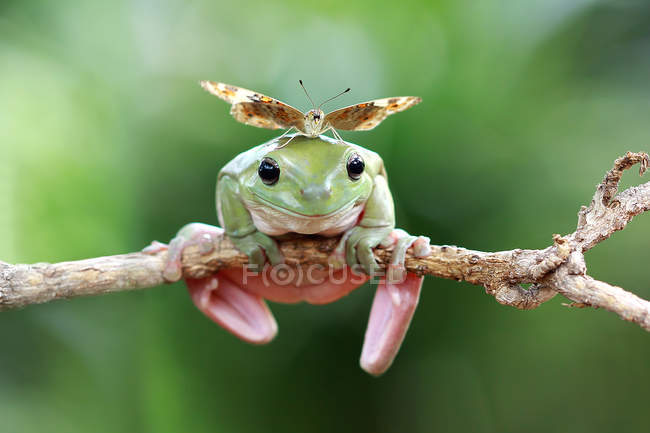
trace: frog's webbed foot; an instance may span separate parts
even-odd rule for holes
[[[199,279],[185,278],[192,299],[197,308],[212,320],[241,339],[254,344],[263,344],[273,339],[277,332],[277,324],[262,297],[243,291],[243,282],[233,277],[237,273],[218,272],[207,277]],[[168,246],[156,241],[144,249],[145,253],[153,254],[168,249],[168,255],[162,277],[171,282],[178,281],[182,276],[181,258],[184,249],[191,245],[198,245],[202,254],[209,254],[214,248],[214,238],[223,234],[223,228],[193,222],[183,227]],[[277,259],[275,253],[268,254],[273,246],[280,255],[276,245],[270,246],[259,236],[253,234],[237,240],[231,239],[237,248],[248,255],[251,261],[258,259],[264,262],[264,253],[258,249],[261,244],[271,259]],[[243,279],[243,269],[241,273]]]
[[[265,263],[267,258],[272,265],[276,265],[284,262],[284,258],[275,241],[267,235],[256,230],[252,233],[242,237],[228,236],[236,248],[248,256],[250,265],[260,270]]]
[[[431,250],[430,245],[430,238],[422,236],[414,236],[410,235],[405,231],[401,229],[394,229],[381,243],[382,246],[387,247],[394,246],[392,253],[391,260],[388,264],[386,270],[386,277],[389,281],[397,283],[403,281],[406,276],[406,269],[404,265],[407,250],[412,247],[413,253],[416,257],[424,257],[430,254]]]
[[[214,238],[223,235],[223,229],[222,228],[200,223],[191,223],[182,227],[177,234],[168,245],[156,241],[142,250],[146,254],[154,254],[161,251],[168,250],[168,254],[163,273],[164,279],[170,282],[174,282],[180,280],[182,276],[182,265],[181,260],[184,249],[191,245],[198,245],[202,254],[207,254],[213,251],[214,247]]]
[[[336,248],[329,259],[330,264],[336,267],[341,267],[345,264],[351,267],[355,268],[360,265],[367,274],[371,276],[377,274],[379,267],[375,260],[373,252],[373,248],[380,244],[393,230],[391,227],[370,227],[356,226],[345,232]]]
[[[398,352],[418,303],[423,278],[411,273],[406,273],[404,266],[404,261],[407,249],[413,247],[415,256],[424,256],[429,254],[429,238],[411,236],[402,230],[394,230],[382,244],[386,246],[395,244],[391,261],[388,266],[386,276],[381,278],[374,298],[361,356],[360,363],[362,368],[373,375],[379,375],[387,370]]]

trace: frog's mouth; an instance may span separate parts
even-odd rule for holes
[[[292,217],[298,218],[311,219],[321,219],[333,217],[339,214],[348,212],[350,210],[359,203],[357,199],[352,200],[343,206],[333,211],[328,213],[318,214],[306,214],[302,213],[283,207],[271,202],[263,197],[257,194],[254,195],[267,206]]]

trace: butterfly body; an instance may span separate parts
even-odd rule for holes
[[[295,129],[299,134],[314,138],[330,130],[340,141],[341,139],[335,130],[369,130],[374,128],[388,116],[407,109],[421,102],[421,98],[412,96],[397,97],[378,99],[342,108],[326,114],[319,108],[315,108],[303,114],[300,110],[278,100],[251,90],[218,82],[208,81],[200,81],[201,85],[205,90],[231,104],[231,115],[240,122],[254,126],[269,129]]]
[[[320,135],[328,129],[325,123],[325,115],[323,111],[319,109],[312,109],[305,114],[304,130],[298,132],[304,135],[311,137],[316,137]]]

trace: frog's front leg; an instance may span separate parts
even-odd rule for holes
[[[274,240],[265,234],[257,230],[249,212],[243,204],[238,182],[225,174],[219,180],[217,187],[217,211],[220,222],[225,229],[226,233],[237,249],[247,255],[249,259],[249,264],[260,269],[268,259],[272,266],[283,262],[283,257]]]
[[[191,298],[197,308],[212,320],[236,336],[245,341],[256,344],[262,344],[271,341],[277,333],[277,325],[270,311],[262,297],[244,290],[242,282],[236,278],[237,273],[228,272],[224,270],[204,278],[198,279],[189,278],[185,279]],[[170,243],[168,247],[160,243],[155,243],[144,249],[151,254],[167,248],[168,254],[163,275],[166,280],[172,282],[177,281],[182,277],[181,261],[183,250],[191,245],[199,245],[200,253],[207,254],[213,250],[215,237],[222,237],[224,230],[218,227],[197,223],[192,223],[183,227]]]
[[[339,267],[345,264],[352,267],[362,266],[366,273],[371,276],[377,273],[379,268],[374,258],[373,249],[389,236],[395,227],[394,206],[391,194],[387,184],[384,172],[376,175],[374,179],[374,186],[371,194],[365,205],[362,218],[358,224],[345,232],[330,259],[331,263]]]

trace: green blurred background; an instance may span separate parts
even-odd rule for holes
[[[296,81],[302,78],[317,101],[350,86],[352,90],[329,108],[392,95],[422,95],[424,103],[368,132],[343,132],[343,138],[378,151],[386,162],[401,228],[431,237],[433,242],[484,250],[546,247],[553,233],[573,232],[579,205],[589,203],[595,186],[616,157],[627,151],[650,150],[650,1],[408,1],[385,3],[370,1],[271,2],[149,1],[82,2],[1,0],[0,5],[0,260],[15,262],[61,261],[136,251],[154,239],[167,240],[184,224],[193,220],[215,224],[214,187],[217,170],[238,153],[276,136],[276,132],[240,125],[228,115],[228,105],[199,89],[198,79],[212,79],[256,89],[305,110],[310,107]],[[0,314],[0,432],[168,432],[343,431],[600,432],[646,430],[649,420],[650,334],[606,311],[566,309],[560,296],[535,311],[523,312],[499,305],[476,286],[428,278],[409,333],[394,365],[381,379],[368,376],[357,365],[373,292],[367,286],[328,306],[272,304],[281,331],[274,343],[258,348],[238,341],[195,310],[182,284],[88,299],[61,301]],[[590,274],[650,299],[650,218],[644,215],[587,255]],[[632,171],[623,178],[625,187],[641,182]]]

